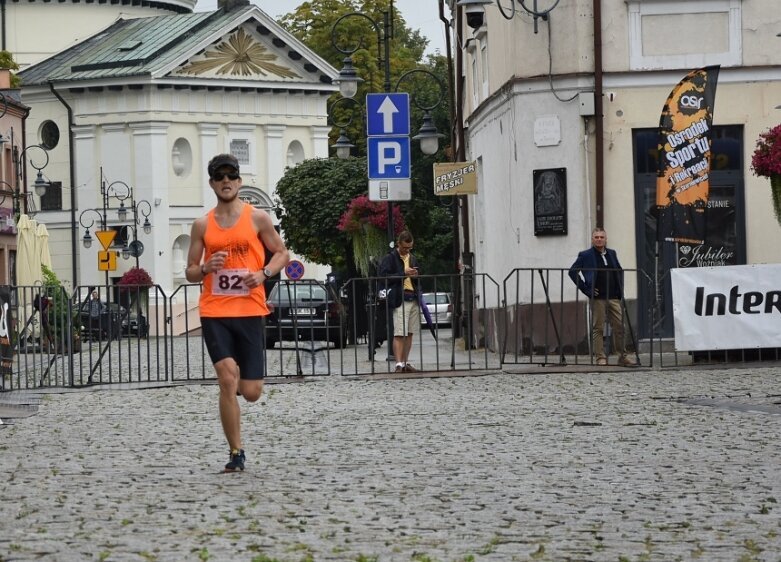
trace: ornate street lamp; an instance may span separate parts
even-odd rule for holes
[[[147,235],[152,231],[152,225],[149,219],[152,208],[150,203],[146,200],[135,201],[132,187],[120,180],[113,181],[107,185],[101,167],[101,193],[102,207],[84,209],[79,216],[79,224],[86,230],[82,240],[83,247],[87,249],[92,246],[93,238],[90,231],[98,221],[101,230],[105,231],[108,227],[108,215],[111,208],[110,199],[114,198],[119,201],[119,205],[116,209],[118,222],[126,222],[128,218],[128,210],[133,210],[132,224],[120,225],[133,230],[133,240],[129,243],[125,240],[120,252],[124,259],[129,259],[132,255],[136,260],[136,268],[139,264],[139,258],[142,254],[144,249],[143,243],[138,240],[138,228],[143,217],[143,230]],[[129,199],[129,207],[124,203]],[[108,285],[108,272],[106,272],[107,281]]]
[[[352,12],[344,15],[337,19],[332,28],[332,44],[340,53],[344,54],[343,67],[334,83],[338,84],[343,98],[333,103],[328,113],[333,125],[340,128],[340,134],[333,146],[338,158],[348,158],[354,146],[344,130],[351,123],[352,118],[344,122],[337,122],[333,112],[343,99],[352,101],[362,80],[357,74],[352,61],[352,54],[364,46],[361,40],[354,47],[342,48],[337,41],[337,29],[340,23],[349,18],[361,18],[369,22],[376,32],[378,46],[377,61],[378,67],[382,67],[384,72],[384,92],[391,93],[390,44],[392,29],[390,11],[383,11],[382,26],[368,15],[358,12]],[[438,149],[438,139],[443,136],[436,129],[430,111],[439,105],[444,97],[445,89],[441,81],[429,71],[422,69],[413,69],[400,76],[394,91],[398,91],[398,87],[402,80],[417,72],[433,77],[440,89],[440,95],[434,104],[429,106],[421,105],[413,95],[413,101],[424,113],[423,124],[418,134],[411,138],[420,141],[422,153],[429,155],[436,153]],[[393,224],[393,201],[388,201],[387,206],[388,241],[391,247],[394,239]]]

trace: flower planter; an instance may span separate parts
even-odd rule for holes
[[[773,175],[770,179],[771,187],[771,191],[773,206],[774,211],[777,222],[781,225],[781,175]]]

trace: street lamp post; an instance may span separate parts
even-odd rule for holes
[[[342,49],[337,43],[337,29],[340,23],[349,18],[362,18],[370,23],[377,35],[378,49],[377,60],[378,66],[383,68],[384,75],[383,92],[391,93],[390,42],[392,35],[392,24],[390,11],[382,11],[383,17],[382,26],[368,15],[358,12],[352,12],[344,15],[337,19],[332,28],[332,45],[345,56],[342,69],[334,82],[339,85],[341,95],[346,99],[352,99],[357,93],[359,84],[363,81],[357,74],[352,62],[352,54],[362,47],[361,41],[353,48]],[[438,139],[443,136],[437,132],[430,111],[440,104],[444,96],[444,85],[435,75],[425,69],[413,69],[402,75],[397,82],[395,92],[403,80],[414,73],[422,73],[435,79],[440,88],[440,96],[433,105],[427,106],[415,101],[416,106],[425,112],[423,124],[418,134],[412,138],[421,142],[421,151],[428,155],[436,153],[438,149]],[[351,122],[351,118],[345,123],[333,123],[340,128],[340,137],[334,145],[338,158],[347,158],[354,146],[346,135],[344,129]],[[387,203],[387,229],[389,246],[393,246],[394,237],[393,216],[393,203],[390,199]],[[331,107],[331,111],[342,101],[338,100]]]
[[[332,45],[341,53],[346,55],[343,61],[343,67],[335,83],[339,85],[341,95],[346,98],[352,98],[356,95],[359,85],[363,80],[358,76],[352,63],[352,54],[362,47],[361,41],[354,48],[342,49],[337,45],[337,28],[341,22],[349,18],[362,18],[369,22],[377,34],[378,50],[377,60],[384,72],[384,80],[383,87],[385,92],[390,92],[391,84],[390,57],[390,41],[392,34],[390,11],[383,12],[383,23],[382,27],[373,19],[367,15],[359,12],[352,12],[344,15],[337,19],[332,28]],[[388,244],[392,247],[394,238],[393,217],[393,201],[387,201],[387,222]],[[341,153],[337,152],[338,157],[345,158],[343,150]],[[339,140],[349,141],[342,135]]]
[[[8,189],[0,189],[0,196],[3,196],[0,200],[0,206],[3,206],[7,197],[12,198],[12,213],[7,219],[7,227],[15,227],[15,217],[20,214],[20,201],[19,203],[20,196],[14,186],[4,180],[0,180],[0,184]]]
[[[133,215],[132,224],[121,225],[133,230],[133,240],[129,244],[125,238],[121,251],[122,257],[126,260],[133,256],[136,262],[136,267],[139,267],[139,258],[144,249],[143,245],[138,239],[138,228],[141,223],[140,213],[144,219],[142,227],[146,234],[151,233],[152,225],[149,219],[151,212],[151,204],[145,200],[135,201],[133,190],[128,184],[120,180],[112,181],[107,186],[101,169],[101,193],[102,207],[84,209],[79,216],[79,224],[86,230],[81,242],[85,248],[90,248],[93,241],[90,231],[97,221],[102,232],[108,230],[108,211],[113,209],[117,210],[117,217],[120,222],[125,222],[128,217],[128,208],[132,210]],[[119,202],[119,207],[111,207],[110,199],[115,197]],[[109,283],[109,274],[107,269],[105,275],[107,287]],[[124,204],[127,199],[130,203],[129,207]]]
[[[36,171],[36,178],[33,184],[34,192],[40,196],[46,191],[50,184],[44,177],[41,170],[47,166],[49,162],[48,152],[42,145],[29,145],[20,151],[14,143],[14,132],[12,127],[10,133],[10,140],[12,148],[12,159],[14,180],[15,186],[5,181],[0,182],[8,187],[8,191],[3,191],[0,203],[4,202],[6,196],[12,197],[13,205],[12,215],[14,220],[23,212],[27,212],[27,200],[21,189],[25,184],[25,157],[30,150],[38,150],[42,154],[29,158],[29,163]],[[0,146],[6,142],[6,138],[0,134]],[[26,204],[20,203],[23,198]],[[28,190],[24,189],[25,195]]]

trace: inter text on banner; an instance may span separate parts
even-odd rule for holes
[[[689,268],[676,268],[671,271],[676,350],[691,351],[766,348],[781,347],[781,282],[781,264]]]

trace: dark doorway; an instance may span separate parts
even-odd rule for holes
[[[659,243],[657,256],[656,231],[656,190],[658,129],[635,129],[633,133],[635,164],[635,204],[638,276],[638,332],[640,338],[670,338],[674,336],[671,289],[668,271],[674,267],[702,267],[746,264],[743,162],[743,126],[714,126],[709,199],[706,215],[706,229],[705,244],[697,245]]]

